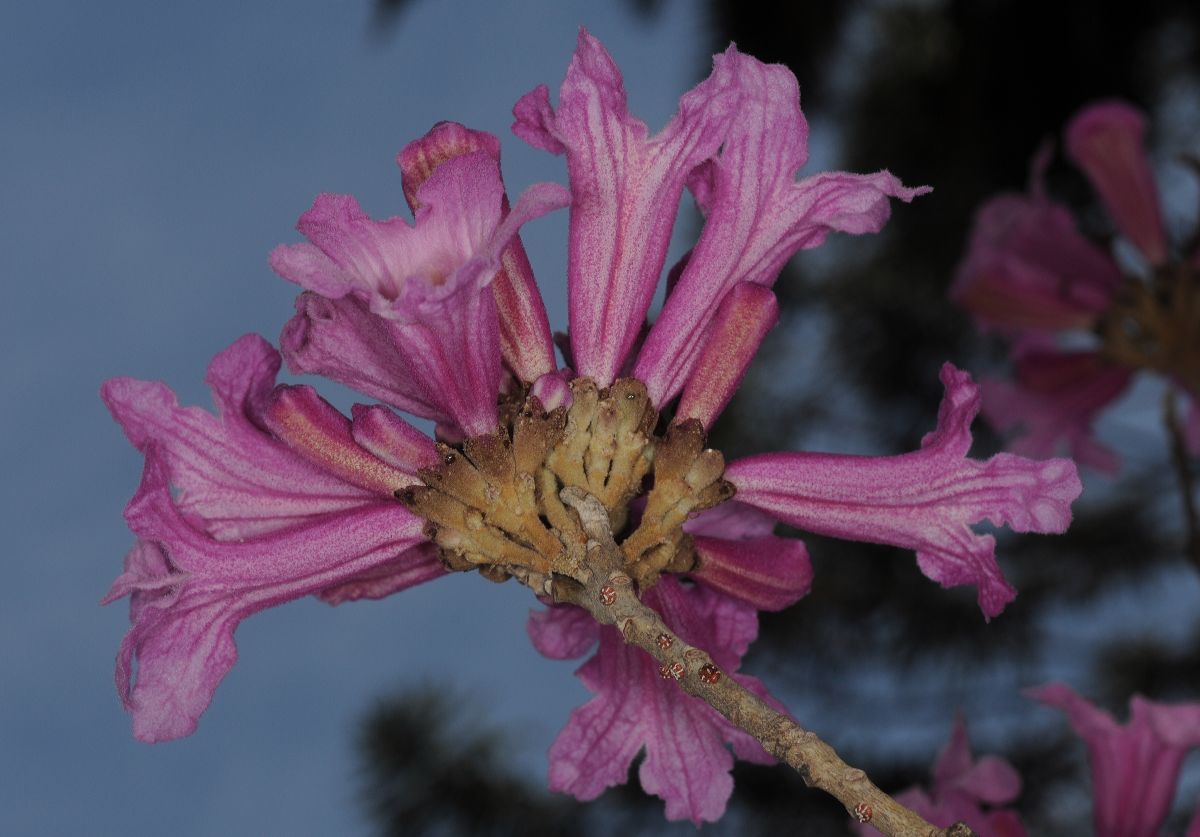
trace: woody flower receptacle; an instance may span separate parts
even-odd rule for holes
[[[733,486],[722,478],[725,462],[719,452],[704,448],[704,431],[696,420],[671,425],[663,435],[655,435],[657,413],[650,404],[644,384],[625,377],[602,389],[588,378],[570,381],[571,405],[546,411],[537,397],[530,395],[519,408],[506,410],[506,423],[496,433],[468,438],[458,450],[441,443],[439,463],[418,472],[424,485],[404,487],[396,493],[408,508],[430,521],[425,534],[442,548],[445,564],[454,569],[476,568],[497,581],[513,575],[541,594],[551,595],[554,576],[586,584],[591,574],[583,559],[588,539],[575,513],[560,500],[561,490],[573,487],[599,500],[607,512],[610,530],[618,536],[627,572],[643,592],[653,586],[661,572],[690,572],[698,563],[691,539],[682,526],[694,514],[719,504],[733,495]],[[629,502],[642,495],[647,478],[652,484],[633,524]]]

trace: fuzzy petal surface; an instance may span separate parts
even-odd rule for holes
[[[399,337],[394,324],[372,313],[366,300],[353,295],[329,298],[307,291],[298,296],[295,303],[296,315],[285,325],[280,338],[280,347],[290,370],[296,374],[313,374],[328,378],[413,415],[439,422],[452,423],[450,416],[436,401],[429,398],[397,344]]]
[[[714,58],[715,70],[733,77],[738,91],[737,110],[720,153],[689,174],[689,185],[707,218],[702,234],[638,357],[634,375],[648,384],[652,401],[660,407],[680,392],[703,347],[707,326],[720,302],[739,281],[771,286],[785,263],[797,251],[818,246],[834,231],[858,234],[880,231],[889,216],[891,196],[907,201],[929,189],[908,189],[887,171],[864,175],[837,172],[818,174],[796,182],[796,175],[807,159],[808,126],[801,110],[798,83],[789,69],[781,65],[767,65],[732,48]]]
[[[1095,834],[1099,837],[1156,837],[1169,812],[1183,760],[1191,750],[1200,746],[1200,703],[1170,705],[1153,702],[1136,695],[1131,699],[1130,721],[1122,726],[1107,712],[1096,707],[1064,684],[1054,683],[1025,691],[1027,696],[1065,712],[1074,731],[1083,738],[1088,749],[1092,778]]]
[[[970,526],[984,520],[1019,531],[1064,532],[1071,519],[1070,505],[1082,490],[1074,463],[1063,459],[1037,461],[1000,453],[983,462],[966,457],[971,443],[970,425],[980,407],[980,392],[967,374],[946,363],[940,376],[946,389],[935,430],[924,437],[921,450],[897,456],[881,457],[812,453],[775,453],[738,460],[727,466],[725,477],[737,487],[737,498],[801,529],[835,537],[894,545],[915,550],[921,572],[946,587],[968,584],[977,585],[979,606],[987,618],[997,615],[1016,594],[996,565],[994,537],[975,533]]]
[[[332,420],[332,442],[348,455],[340,476],[316,463],[313,450],[291,446],[268,431],[280,357],[262,338],[248,334],[215,358],[207,376],[219,413],[180,406],[166,385],[125,379],[106,382],[103,396],[129,438],[147,457],[142,483],[126,511],[127,522],[139,539],[104,602],[130,595],[131,626],[118,655],[116,678],[122,701],[134,716],[134,735],[150,742],[190,735],[222,677],[237,659],[233,633],[240,620],[261,609],[315,592],[333,602],[392,592],[442,574],[441,565],[423,548],[422,522],[393,499],[385,482],[373,484],[379,463],[367,451],[353,448],[347,424]],[[319,421],[329,424],[332,408],[322,402],[316,406]]]
[[[1065,134],[1065,147],[1068,155],[1086,174],[1119,229],[1146,257],[1150,264],[1157,267],[1165,263],[1170,254],[1156,186],[1144,145],[1145,117],[1139,110],[1123,101],[1111,100],[1093,104],[1079,112],[1067,127]]]
[[[491,286],[497,306],[502,357],[505,363],[520,380],[530,383],[555,369],[554,349],[547,314],[528,257],[517,234],[502,251],[500,269]],[[500,164],[500,142],[494,135],[470,129],[454,122],[443,122],[436,125],[423,137],[405,147],[396,158],[402,172],[406,199],[414,212],[421,206],[417,191],[434,171],[445,161],[482,150]],[[502,202],[502,214],[507,215],[510,209],[506,195]]]
[[[639,649],[627,646],[613,626],[600,627],[598,651],[577,673],[595,697],[575,711],[550,750],[550,787],[586,801],[598,797],[606,788],[625,782],[632,759],[644,748],[647,755],[638,773],[644,790],[665,799],[668,820],[716,821],[723,813],[734,784],[729,774],[734,757],[766,764],[773,760],[754,739],[730,724],[706,704],[680,690],[674,681],[661,678],[655,661]],[[758,632],[755,610],[702,586],[686,588],[672,577],[665,577],[642,597],[685,641],[708,650],[721,670],[764,698],[766,691],[756,678],[734,674],[745,651]],[[566,636],[575,636],[579,626],[570,616],[558,614],[539,626],[539,647],[577,649],[581,643],[571,640],[549,641],[544,634],[560,623]]]
[[[572,196],[568,250],[568,287],[573,367],[605,387],[619,375],[641,327],[661,273],[682,190],[689,172],[721,146],[741,92],[726,63],[716,63],[710,77],[682,97],[676,117],[657,135],[649,138],[646,126],[629,113],[621,73],[600,42],[583,29],[560,92],[558,108],[551,107],[547,87],[535,88],[514,106],[514,132],[535,147],[566,156]]]

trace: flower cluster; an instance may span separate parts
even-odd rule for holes
[[[757,611],[785,608],[807,593],[813,574],[803,543],[773,534],[777,520],[820,534],[911,548],[923,573],[945,586],[975,584],[984,616],[996,616],[1016,594],[996,565],[993,537],[971,529],[983,520],[1019,531],[1062,532],[1080,487],[1073,463],[1000,454],[984,461],[969,458],[970,425],[981,405],[978,386],[948,363],[940,373],[946,392],[935,426],[918,451],[891,458],[785,452],[726,462],[703,441],[778,315],[771,284],[792,253],[819,245],[831,232],[876,233],[889,216],[889,198],[908,201],[927,190],[904,187],[892,174],[826,173],[795,179],[806,158],[807,129],[794,76],[730,48],[714,59],[712,74],[681,99],[678,114],[655,136],[627,111],[622,76],[601,43],[582,31],[556,105],[543,85],[519,100],[513,132],[535,147],[566,156],[570,187],[536,184],[510,206],[501,177],[497,138],[453,123],[441,123],[398,155],[404,194],[416,220],[371,220],[351,197],[322,195],[298,222],[306,242],[277,248],[270,260],[276,272],[303,288],[279,344],[290,370],[336,380],[379,402],[343,415],[310,387],[277,384],[281,354],[260,336],[245,336],[213,359],[208,378],[219,413],[181,406],[163,384],[117,378],[104,386],[104,400],[146,460],[145,476],[125,515],[138,540],[107,600],[130,595],[132,624],[118,657],[117,684],[139,738],[153,742],[190,734],[236,655],[233,633],[240,620],[257,611],[310,593],[332,603],[385,596],[453,570],[476,568],[491,579],[515,578],[548,595],[556,580],[576,578],[585,537],[558,495],[565,487],[585,491],[602,502],[641,598],[683,639],[706,648],[721,669],[763,697],[762,684],[735,671],[757,631]],[[550,753],[550,786],[588,800],[625,778],[631,760],[644,748],[641,784],[665,800],[668,818],[701,821],[719,818],[731,793],[731,758],[770,760],[759,744],[661,675],[645,656],[575,607],[557,605],[532,613],[528,630],[538,650],[557,659],[595,653],[578,674],[596,696],[574,713]],[[548,211],[570,206],[568,250],[569,342],[562,367],[518,228]],[[645,323],[684,188],[692,193],[706,220],[694,248],[668,273],[666,305],[650,327]],[[434,422],[436,440],[419,432],[396,409]]]
[[[1035,157],[1030,194],[1003,194],[979,208],[967,251],[951,290],[952,299],[974,315],[981,329],[995,329],[1011,338],[1015,380],[983,382],[983,413],[1000,431],[1018,433],[1012,449],[1029,456],[1049,456],[1061,448],[1082,464],[1113,473],[1120,467],[1118,455],[1092,438],[1095,416],[1122,395],[1139,369],[1163,374],[1191,406],[1185,433],[1187,447],[1200,454],[1200,252],[1195,239],[1173,249],[1165,228],[1154,179],[1144,148],[1145,121],[1141,113],[1123,102],[1111,101],[1093,104],[1075,115],[1065,131],[1067,157],[1086,175],[1122,240],[1122,247],[1100,246],[1079,232],[1069,209],[1048,197],[1042,181],[1051,156],[1048,145]]]

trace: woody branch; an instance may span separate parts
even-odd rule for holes
[[[858,822],[868,822],[885,835],[904,837],[972,837],[973,831],[961,822],[942,830],[903,806],[875,786],[862,770],[847,765],[827,743],[766,703],[720,671],[706,651],[688,645],[667,627],[658,614],[638,600],[631,577],[624,570],[623,553],[612,537],[607,509],[592,494],[570,486],[559,492],[563,503],[574,509],[588,538],[581,561],[586,571],[578,581],[557,577],[553,586],[555,600],[583,607],[600,623],[615,625],[627,643],[641,648],[661,664],[660,672],[675,679],[683,690],[707,703],[730,721],[757,739],[766,750],[798,771],[807,785],[817,787],[835,797]]]

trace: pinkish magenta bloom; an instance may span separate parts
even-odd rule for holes
[[[1152,172],[1144,149],[1145,117],[1123,102],[1108,101],[1087,106],[1072,119],[1065,132],[1067,156],[1086,174],[1119,230],[1143,255],[1153,275],[1127,275],[1109,248],[1103,249],[1079,234],[1069,211],[1047,198],[1041,177],[1052,150],[1047,146],[1035,156],[1030,195],[1002,195],[986,203],[977,213],[970,243],[951,290],[951,298],[974,315],[980,329],[997,328],[1011,335],[1016,382],[985,382],[984,414],[1001,432],[1023,429],[1013,442],[1013,450],[1038,456],[1066,448],[1081,463],[1115,474],[1120,459],[1093,438],[1091,426],[1097,414],[1121,395],[1139,369],[1148,369],[1194,385],[1194,361],[1188,349],[1195,326],[1185,314],[1193,274],[1182,263],[1173,271],[1167,269],[1171,253]],[[1187,430],[1188,449],[1200,452],[1200,419]],[[1096,349],[1081,352],[1081,337]],[[1072,346],[1071,352],[1055,348],[1058,343]]]
[[[1110,305],[1123,277],[1110,257],[1078,232],[1069,211],[1040,195],[1002,195],[986,203],[977,211],[968,250],[950,292],[952,300],[973,314],[981,328],[1054,330],[1091,327]]]
[[[1076,115],[1066,129],[1065,140],[1066,151],[1073,161],[1088,177],[1120,231],[1144,254],[1151,265],[1156,267],[1165,263],[1170,252],[1162,218],[1157,190],[1144,146],[1145,120],[1143,114],[1125,102],[1113,100],[1093,104]]]
[[[1021,789],[1020,776],[1008,762],[996,756],[985,756],[977,760],[972,757],[965,722],[960,714],[956,719],[950,738],[939,754],[933,768],[933,785],[929,791],[919,788],[913,788],[895,795],[896,800],[937,826],[947,827],[961,821],[971,827],[979,837],[1024,837],[1026,831],[1016,811],[995,809],[1015,800]],[[860,834],[876,834],[875,829],[865,825],[859,827]]]
[[[924,437],[921,450],[891,458],[815,453],[776,453],[736,460],[727,467],[726,476],[738,489],[737,499],[804,530],[846,539],[890,544],[915,550],[922,573],[946,587],[975,583],[981,610],[990,619],[1016,596],[995,562],[993,536],[974,533],[970,526],[986,519],[994,525],[1007,525],[1015,531],[1063,532],[1071,521],[1070,505],[1083,489],[1072,462],[1062,459],[1035,461],[1003,453],[984,461],[966,458],[971,442],[969,427],[980,407],[979,389],[966,374],[946,363],[940,376],[947,391],[939,412],[937,428]]]
[[[1087,745],[1092,775],[1095,833],[1097,837],[1155,837],[1169,813],[1183,759],[1189,751],[1200,746],[1200,704],[1159,704],[1136,695],[1132,698],[1130,720],[1126,725],[1118,724],[1110,714],[1096,707],[1063,684],[1057,683],[1026,690],[1029,697],[1064,711],[1076,733],[1082,737]]]
[[[401,367],[402,373],[386,377],[386,384],[403,390],[402,408],[416,410],[422,402],[434,408],[423,415],[450,423],[468,435],[493,432],[498,425],[496,403],[501,374],[496,298],[488,287],[502,267],[506,250],[511,265],[515,258],[510,245],[521,223],[568,204],[571,198],[561,187],[544,183],[530,188],[510,214],[499,173],[498,154],[485,149],[453,156],[436,166],[416,190],[416,226],[397,218],[381,222],[370,220],[351,196],[321,195],[297,225],[310,242],[275,249],[271,264],[282,276],[331,301],[353,296],[359,304],[342,305],[338,311],[353,329],[355,320],[366,327],[361,335],[328,335],[324,342],[359,343],[366,351],[368,370]],[[340,361],[305,365],[334,373]],[[292,333],[313,331],[311,317],[306,326],[293,326]],[[357,358],[341,356],[340,364],[355,368]],[[303,348],[307,342],[294,336],[289,342]],[[383,322],[361,322],[371,314]]]
[[[661,677],[656,662],[641,650],[627,646],[614,627],[597,625],[586,612],[568,605],[531,613],[528,629],[535,646],[544,655],[558,659],[578,658],[598,641],[597,653],[576,672],[595,697],[575,711],[550,750],[550,787],[586,801],[598,797],[606,788],[625,782],[632,759],[644,748],[647,756],[638,771],[643,789],[665,800],[668,820],[689,819],[696,824],[721,818],[731,792],[733,756],[766,765],[774,761],[753,738],[727,721],[708,705],[682,691],[673,680]],[[684,641],[707,650],[724,673],[767,700],[766,688],[756,678],[735,673],[743,656],[758,632],[755,609],[701,586],[686,588],[667,576],[642,597]]]
[[[573,202],[571,207],[568,272],[571,348],[576,372],[606,386],[619,376],[642,324],[659,279],[682,190],[691,170],[716,153],[736,112],[742,91],[730,62],[715,61],[712,75],[682,98],[677,116],[658,134],[648,139],[646,125],[628,113],[622,76],[600,41],[581,29],[576,51],[560,90],[558,109],[551,107],[547,86],[539,86],[522,98],[514,108],[514,132],[535,147],[567,156]]]
[[[102,396],[132,442],[147,456],[142,483],[126,511],[126,520],[139,539],[105,601],[131,595],[131,626],[118,656],[117,685],[126,707],[133,713],[135,736],[156,742],[191,734],[218,684],[237,658],[232,635],[239,621],[258,610],[313,593],[334,601],[385,594],[443,574],[435,554],[423,545],[422,521],[393,500],[390,491],[412,481],[411,475],[370,456],[350,442],[348,422],[313,401],[306,391],[272,390],[281,359],[263,339],[249,334],[214,359],[207,378],[219,410],[217,417],[196,407],[181,407],[165,384],[117,378],[104,384]],[[283,427],[288,442],[264,429],[273,424]],[[335,459],[343,465],[336,473],[328,466]],[[319,439],[329,445],[321,451],[312,444]],[[295,398],[305,403],[294,408],[285,402]]]
[[[1020,353],[1015,361],[1015,382],[995,379],[982,381],[984,416],[999,432],[1016,435],[1010,450],[1024,456],[1042,458],[1065,453],[1079,463],[1107,473],[1115,473],[1121,464],[1117,454],[1094,439],[1092,426],[1097,414],[1123,393],[1132,375],[1131,370],[1105,363],[1096,352],[1064,352],[1035,346]]]

